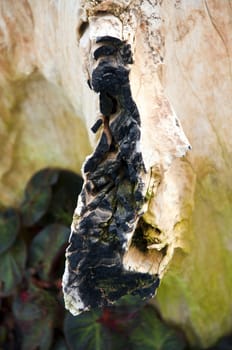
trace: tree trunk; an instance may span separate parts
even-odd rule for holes
[[[151,1],[145,0],[65,1],[1,0],[0,7],[0,82],[1,127],[0,202],[4,205],[15,205],[19,203],[23,189],[29,177],[37,170],[46,166],[59,166],[80,172],[84,159],[95,147],[102,133],[92,134],[91,129],[101,113],[97,93],[90,89],[87,83],[96,67],[96,60],[92,58],[97,48],[97,37],[111,36],[131,45],[134,63],[125,66],[130,68],[129,83],[133,99],[137,106],[141,122],[141,136],[139,140],[143,160],[146,171],[138,175],[146,188],[147,204],[135,225],[142,219],[144,224],[143,235],[146,239],[147,249],[145,255],[128,238],[127,251],[123,256],[123,266],[144,273],[158,274],[163,279],[154,300],[164,317],[183,327],[192,344],[207,346],[231,330],[232,324],[230,313],[232,282],[230,270],[232,262],[231,207],[232,192],[230,179],[232,155],[231,126],[231,103],[232,12],[231,1]],[[188,151],[190,143],[193,149]]]

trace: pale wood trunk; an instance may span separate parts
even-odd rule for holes
[[[231,206],[232,196],[231,179],[232,143],[231,133],[232,87],[232,1],[167,1],[80,1],[72,0],[66,1],[0,0],[0,138],[1,151],[0,174],[0,203],[4,205],[17,205],[20,201],[23,189],[29,177],[37,170],[46,166],[60,166],[80,172],[81,164],[97,143],[90,130],[99,112],[98,99],[95,93],[88,88],[86,77],[88,73],[85,42],[79,43],[85,34],[85,24],[99,11],[106,11],[123,23],[121,35],[133,45],[135,63],[131,68],[131,89],[142,118],[142,150],[147,167],[153,167],[154,172],[152,176],[156,195],[148,210],[146,220],[161,228],[166,235],[163,239],[175,253],[158,291],[155,301],[164,317],[183,327],[192,343],[206,346],[231,330],[232,250],[232,211]],[[183,130],[171,125],[175,117],[170,102],[180,119]],[[177,158],[184,154],[188,143],[187,138],[193,148],[185,158]],[[146,264],[143,257],[135,255],[140,269]]]

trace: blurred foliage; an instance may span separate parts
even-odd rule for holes
[[[165,323],[155,309],[137,298],[128,296],[124,297],[114,306],[100,310],[94,310],[75,317],[64,309],[61,286],[61,280],[64,268],[64,257],[70,231],[70,226],[78,195],[82,186],[82,180],[78,175],[69,171],[47,168],[36,173],[27,184],[20,208],[1,208],[0,215],[0,350],[54,350],[150,350],[188,350],[190,347],[181,331],[172,325]],[[232,349],[232,337],[228,335],[208,350],[227,350]]]

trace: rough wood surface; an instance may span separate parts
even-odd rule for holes
[[[113,1],[87,1],[87,14],[81,8],[83,3],[75,0],[63,1],[1,0],[0,5],[0,102],[1,106],[0,133],[1,156],[0,173],[1,204],[17,204],[20,200],[21,192],[32,173],[43,166],[54,165],[79,170],[86,155],[91,153],[90,144],[95,147],[97,136],[90,131],[96,120],[96,111],[99,111],[98,96],[87,86],[85,68],[80,63],[84,48],[77,44],[85,32],[87,17],[94,15],[97,10],[109,11],[123,23],[124,39],[133,46],[134,62],[131,71],[131,90],[141,117],[141,138],[144,163],[148,166],[154,163],[162,165],[153,169],[151,188],[157,192],[155,197],[149,192],[151,201],[146,220],[155,226],[161,227],[163,243],[174,236],[173,248],[177,246],[170,268],[163,278],[156,300],[164,317],[183,326],[192,342],[206,346],[231,330],[231,291],[232,287],[231,272],[231,202],[232,198],[231,179],[232,142],[230,138],[232,101],[231,67],[232,47],[231,1],[196,1],[190,0],[166,1]],[[180,140],[185,144],[183,135],[173,132],[173,112],[166,97],[172,104],[179,117],[184,130],[192,146],[192,150],[185,159],[173,159],[183,154],[183,147],[175,148]],[[132,255],[137,257],[137,267],[142,271],[148,260],[136,250]],[[151,267],[151,258],[146,269]],[[176,155],[172,159],[167,154]]]
[[[111,305],[121,297],[127,295],[140,295],[143,299],[152,298],[159,284],[159,278],[158,274],[143,273],[130,269],[126,269],[123,263],[123,258],[130,246],[138,222],[143,213],[144,200],[146,188],[144,181],[145,175],[145,168],[140,149],[140,129],[141,123],[139,113],[131,95],[128,65],[133,62],[130,46],[116,37],[106,35],[96,38],[96,46],[93,55],[97,65],[92,71],[90,85],[94,91],[99,93],[100,110],[102,114],[103,128],[99,141],[93,154],[88,158],[83,167],[84,183],[83,187],[74,216],[69,246],[66,253],[66,266],[63,281],[64,298],[66,307],[75,315],[92,308]]]
[[[92,127],[92,131],[97,131],[103,121],[103,127],[99,142],[94,152],[87,160],[83,168],[83,174],[85,181],[74,217],[70,242],[66,255],[66,265],[63,281],[64,294],[66,307],[75,314],[93,307],[111,304],[117,301],[121,296],[129,294],[140,295],[145,299],[152,297],[173,255],[177,240],[173,227],[177,218],[169,215],[169,226],[165,214],[163,222],[157,220],[154,204],[156,201],[158,184],[165,181],[165,174],[175,158],[182,155],[191,148],[176,116],[158,84],[158,79],[153,72],[157,93],[155,97],[151,96],[146,82],[148,73],[144,74],[144,79],[139,96],[143,98],[143,105],[137,96],[134,103],[131,93],[131,88],[136,80],[141,77],[142,62],[132,58],[131,46],[126,38],[123,19],[112,14],[99,14],[93,5],[90,17],[88,2],[83,5],[83,12],[86,11],[88,22],[80,35],[81,59],[89,87],[99,94],[99,104],[101,116]],[[137,42],[143,41],[136,33],[137,29],[132,23],[130,27],[132,47],[136,50],[140,46],[135,44],[135,37]],[[148,106],[153,100],[157,108],[150,110],[144,106],[144,101],[149,101]],[[129,65],[134,66],[133,77],[131,80]],[[151,135],[149,127],[154,130],[157,140]],[[137,100],[141,105],[138,111],[136,104]],[[135,7],[137,16],[139,16],[139,9]],[[138,266],[138,253],[141,258]],[[178,206],[177,215],[181,214]]]

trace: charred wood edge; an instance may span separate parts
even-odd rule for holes
[[[93,132],[97,131],[103,123],[103,129],[99,142],[94,152],[87,160],[83,167],[84,183],[78,202],[78,207],[74,216],[71,234],[66,254],[66,268],[63,280],[63,289],[67,307],[74,314],[93,308],[110,305],[124,295],[139,295],[143,300],[152,297],[159,284],[159,276],[151,274],[125,270],[122,262],[124,255],[129,247],[144,205],[144,197],[145,185],[142,179],[145,169],[141,153],[139,149],[140,133],[140,115],[131,95],[128,64],[133,63],[130,47],[127,43],[109,36],[104,36],[96,40],[98,47],[93,54],[98,63],[92,73],[91,86],[95,92],[99,93],[100,109],[102,116],[101,123],[99,119],[92,128]]]

